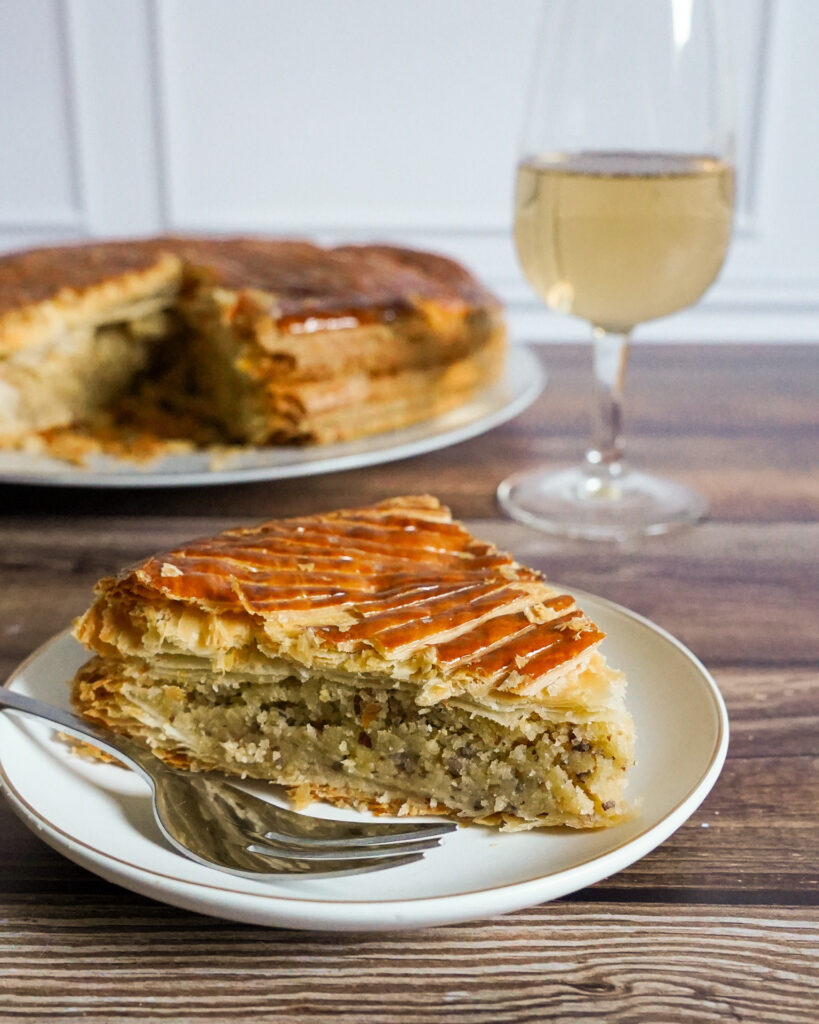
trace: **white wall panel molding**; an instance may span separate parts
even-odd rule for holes
[[[3,98],[0,117],[0,230],[14,238],[82,231],[83,216],[78,156],[75,143],[72,80],[65,38],[65,14],[61,0],[30,0],[24,5],[15,0],[0,0],[0,94]]]
[[[60,0],[65,6],[67,48],[75,101],[75,130],[82,187],[85,228],[90,235],[124,235],[150,233],[160,229],[162,220],[156,174],[156,128],[151,61],[150,12],[144,0]]]
[[[771,68],[771,49],[776,0],[730,0],[729,12],[734,56],[733,62],[736,79],[737,152],[738,182],[736,228],[739,234],[753,234],[757,228],[760,163],[764,143]]]
[[[164,231],[171,227],[169,188],[169,150],[170,146],[167,107],[167,95],[170,85],[168,78],[171,74],[172,64],[167,51],[167,32],[165,28],[165,0],[142,0],[145,10],[148,38],[148,56],[152,105],[154,156],[154,181],[157,215]]]

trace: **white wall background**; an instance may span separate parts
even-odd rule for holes
[[[54,240],[173,231],[242,231],[313,235],[321,240],[382,238],[449,252],[468,263],[507,300],[515,334],[526,339],[586,337],[585,325],[543,312],[517,270],[509,232],[516,145],[540,0],[0,0],[0,249],[12,249]],[[740,201],[737,234],[722,278],[696,309],[641,328],[640,338],[765,340],[819,339],[819,2],[815,0],[725,0],[733,14],[740,107],[739,163]]]

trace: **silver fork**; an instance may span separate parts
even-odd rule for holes
[[[72,714],[0,686],[0,707],[27,713],[56,724],[62,731],[93,744],[135,770],[151,786],[154,815],[163,835],[174,848],[200,864],[245,877],[272,875],[333,876],[379,870],[419,861],[426,851],[437,846],[441,837],[458,827],[451,823],[409,824],[349,822],[315,818],[284,809],[246,792],[212,774],[177,771],[134,741]]]

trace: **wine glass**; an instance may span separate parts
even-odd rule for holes
[[[631,469],[624,461],[620,436],[622,388],[631,331],[639,324],[694,304],[719,274],[731,237],[734,197],[732,93],[719,0],[546,0],[518,171],[515,205],[515,243],[521,266],[534,289],[551,309],[586,319],[593,327],[596,394],[591,442],[581,466],[563,471],[524,471],[504,480],[497,490],[500,503],[514,518],[550,532],[576,537],[624,540],[700,520],[708,509],[704,499],[683,485]]]

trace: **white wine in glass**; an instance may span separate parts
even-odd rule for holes
[[[537,471],[514,475],[499,486],[499,499],[509,513],[533,526],[571,536],[619,539],[659,532],[700,519],[706,510],[705,500],[681,485],[629,469],[624,462],[620,441],[621,391],[630,334],[637,324],[678,311],[696,302],[720,272],[731,236],[734,202],[730,93],[717,20],[717,0],[548,0],[517,181],[515,201],[515,242],[520,263],[534,290],[551,309],[586,319],[593,327],[597,391],[593,436],[582,467],[558,472]]]

